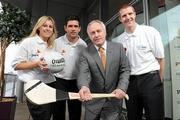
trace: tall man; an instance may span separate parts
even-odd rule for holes
[[[85,42],[82,40],[78,34],[79,33],[81,29],[80,25],[80,21],[78,17],[76,16],[69,16],[65,18],[65,22],[64,29],[66,32],[67,33],[63,36],[59,37],[56,41],[55,48],[56,46],[56,51],[60,52],[64,56],[65,60],[65,66],[63,70],[64,71],[58,72],[60,73],[55,74],[57,82],[57,89],[70,92],[78,92],[77,83],[77,59],[78,61],[80,51],[81,51],[87,46]],[[68,107],[69,113],[69,120],[80,120],[81,116],[81,102],[78,100],[70,100],[72,101],[67,100]],[[64,100],[65,101],[60,101],[55,104],[55,107],[54,120],[65,120],[65,109],[66,101]]]
[[[124,98],[126,90],[128,86],[129,80],[128,82],[130,72],[130,68],[129,64],[128,59],[125,54],[122,44],[119,44],[106,41],[106,29],[104,23],[98,20],[94,20],[89,23],[87,27],[87,31],[88,35],[92,42],[81,54],[80,56],[79,65],[78,86],[80,89],[79,93],[82,101],[85,101],[85,120],[119,120],[119,116],[121,111],[122,103],[122,99]],[[114,93],[116,97],[117,98],[110,98],[92,99],[91,93]],[[104,51],[104,56],[103,53],[100,52]]]
[[[128,120],[140,120],[142,119],[143,109],[144,107],[146,120],[163,120],[163,110],[164,112],[163,105],[163,86],[162,82],[164,66],[164,50],[160,35],[158,31],[152,27],[143,25],[138,25],[135,20],[136,16],[136,15],[135,11],[133,7],[129,5],[124,5],[120,8],[119,13],[119,18],[120,22],[124,25],[126,31],[116,38],[118,42],[122,43],[128,57],[130,61],[131,67],[131,74],[129,82],[129,86],[127,92],[129,96],[129,101],[126,102],[128,113]]]

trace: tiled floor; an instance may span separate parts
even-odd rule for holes
[[[21,103],[17,103],[16,105],[16,109],[15,118],[14,120],[32,120],[32,118],[30,116],[27,106],[25,102]],[[84,114],[84,108],[81,110],[83,111],[82,114],[82,120],[83,120]],[[68,118],[68,112],[66,115],[66,120],[70,120]],[[171,120],[173,119],[167,118],[164,119],[167,120]],[[126,119],[125,117],[123,120]]]
[[[27,106],[25,102],[20,102],[22,103],[17,103],[16,106],[15,119],[13,120],[32,120],[32,119],[28,110]],[[83,120],[84,112],[84,108],[82,108],[82,112],[83,110],[82,115],[82,120]],[[66,120],[70,120],[68,118],[68,111],[66,115]]]
[[[25,102],[21,103],[17,103],[16,105],[16,109],[15,118],[14,120],[32,120],[32,117],[31,119],[30,114],[28,110],[27,106]]]

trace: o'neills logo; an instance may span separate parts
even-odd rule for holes
[[[58,60],[53,59],[52,62],[52,64],[57,64],[64,63],[65,62],[64,58],[60,58],[62,59],[56,59]]]

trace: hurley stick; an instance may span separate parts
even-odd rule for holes
[[[31,80],[26,83],[24,88],[25,92],[24,92],[27,98],[33,103],[39,105],[46,104],[54,102],[61,100],[66,100],[70,99],[71,100],[76,99],[80,99],[79,93],[67,92],[60,90],[55,89],[47,85],[39,80]],[[113,94],[94,93],[92,94],[92,98],[98,98],[111,97],[115,97],[115,95]],[[129,98],[127,94],[126,94],[125,98],[128,100]]]

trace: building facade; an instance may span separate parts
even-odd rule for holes
[[[67,1],[61,0],[1,0],[1,2],[8,2],[25,10],[31,14],[32,18],[31,18],[33,22],[37,20],[40,16],[45,15],[49,15],[53,17],[56,21],[59,36],[64,34],[63,26],[64,22],[64,17],[71,14],[75,14],[81,16],[81,25],[82,29],[81,34],[82,38],[88,42],[88,38],[86,32],[86,27],[89,21],[93,19],[99,19],[106,23],[107,30],[108,34],[108,38],[113,38],[117,36],[123,32],[123,28],[121,24],[118,19],[118,10],[120,5],[126,3],[132,4],[135,8],[137,12],[137,20],[139,24],[146,24],[155,27],[160,33],[162,37],[163,43],[165,50],[165,57],[166,65],[165,63],[164,84],[164,94],[165,116],[166,118],[170,118],[174,120],[180,120],[180,113],[179,115],[180,108],[180,53],[180,13],[179,15],[180,7],[180,0],[65,0]]]

